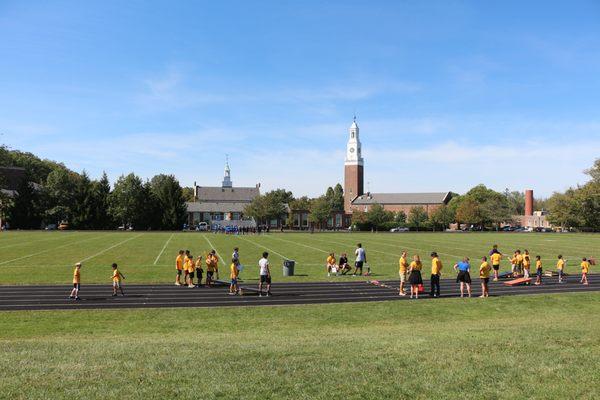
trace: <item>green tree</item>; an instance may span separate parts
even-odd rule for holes
[[[81,175],[76,180],[75,184],[74,201],[71,218],[70,222],[74,228],[81,229],[88,229],[93,228],[95,207],[94,184],[90,179],[87,173],[84,170]]]
[[[182,188],[176,178],[172,175],[167,175],[161,174],[153,177],[150,183],[150,190],[154,198],[157,202],[159,212],[159,216],[158,220],[160,229],[165,229],[172,230],[179,229],[185,223],[187,216],[187,210]]]
[[[322,196],[312,201],[310,211],[309,218],[309,222],[310,222],[316,225],[321,229],[326,226],[328,220],[331,216],[333,210],[332,209],[330,201],[328,200],[326,196]]]
[[[27,171],[26,176],[17,186],[16,195],[13,200],[11,209],[10,209],[8,218],[12,227],[23,229],[33,229],[40,228],[42,223],[42,201],[40,191],[36,189],[29,179],[30,177]]]
[[[386,211],[382,205],[378,204],[374,204],[374,205],[370,207],[366,214],[368,223],[369,223],[370,227],[377,230],[382,229],[386,229],[386,224],[390,223],[394,221],[394,213],[390,211]]]
[[[292,193],[290,192],[286,192],[281,189],[275,191],[267,192],[266,194],[255,197],[253,201],[244,208],[244,215],[251,217],[259,224],[267,224],[270,219],[285,218],[286,214],[286,208],[283,200],[290,201],[286,193]]]
[[[418,231],[422,228],[426,226],[429,218],[427,212],[424,207],[420,206],[415,206],[410,209],[409,212],[407,221],[410,227],[414,228]]]
[[[407,220],[407,216],[405,212],[401,210],[396,213],[394,217],[394,222],[399,225],[401,226],[405,225]]]
[[[591,177],[591,182],[600,183],[600,158],[599,158],[597,159],[596,159],[592,167],[584,171],[587,174]]]
[[[194,194],[194,188],[190,187],[183,187],[182,190],[183,196],[186,202],[192,202],[196,200]]]
[[[147,227],[147,194],[141,179],[132,172],[126,176],[121,176],[115,183],[114,188],[109,197],[109,213],[118,223],[124,225],[131,224],[138,229]]]
[[[435,209],[432,213],[430,217],[430,222],[434,230],[436,229],[445,230],[451,223],[455,221],[455,214],[453,213],[451,208],[446,205],[442,205]]]
[[[94,199],[94,206],[92,220],[92,225],[94,229],[114,229],[114,221],[109,212],[109,199],[111,191],[111,186],[108,178],[106,172],[103,172],[102,178],[98,181],[94,181],[92,185],[92,192]]]
[[[58,223],[62,221],[70,221],[74,216],[76,204],[76,195],[78,183],[78,175],[65,169],[56,169],[48,174],[44,188],[45,199],[46,203],[45,210],[45,218],[48,223]]]
[[[461,223],[474,224],[478,224],[482,220],[480,207],[478,202],[472,198],[466,197],[461,200],[456,209],[455,219]]]

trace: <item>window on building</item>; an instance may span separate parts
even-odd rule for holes
[[[270,222],[270,227],[277,227],[278,225],[278,219],[271,219]]]
[[[342,227],[342,214],[336,214],[335,219],[335,226],[338,228]]]
[[[241,213],[237,212],[233,212],[235,213],[232,213],[232,215],[231,219],[237,221],[241,219]]]
[[[301,215],[302,227],[308,227],[308,213],[302,213]]]

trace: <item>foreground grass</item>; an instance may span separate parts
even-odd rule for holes
[[[455,299],[312,306],[203,309],[33,312],[0,312],[0,398],[20,399],[103,398],[154,399],[178,398],[227,399],[372,399],[393,398],[482,399],[565,398],[594,399],[600,396],[597,384],[600,370],[600,294],[572,294],[463,300]]]
[[[222,259],[221,268],[228,268],[227,259],[231,254],[233,247],[240,247],[241,261],[247,267],[241,276],[247,280],[258,276],[257,261],[264,250],[270,251],[274,279],[281,281],[307,281],[357,279],[349,277],[327,278],[325,271],[325,259],[329,252],[348,253],[352,262],[356,243],[361,242],[366,249],[369,263],[377,279],[397,278],[398,259],[403,249],[411,254],[420,254],[428,267],[430,251],[437,251],[446,267],[446,278],[452,265],[464,256],[469,256],[477,267],[480,258],[487,254],[493,243],[497,243],[506,255],[517,249],[529,249],[532,256],[541,255],[546,269],[554,269],[557,254],[563,254],[568,261],[567,272],[578,274],[581,257],[599,256],[600,235],[588,234],[450,233],[408,233],[396,234],[374,233],[293,233],[239,236],[175,232],[75,232],[12,231],[0,233],[0,284],[62,284],[71,282],[73,264],[84,260],[83,283],[110,283],[111,262],[117,262],[127,278],[127,283],[169,283],[174,281],[174,264],[178,249],[190,249],[193,255],[201,255],[214,247]],[[282,278],[281,265],[285,257],[297,261],[296,277]],[[502,270],[510,270],[509,261],[503,260]]]

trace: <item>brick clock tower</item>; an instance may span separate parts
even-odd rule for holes
[[[349,139],[347,145],[347,149],[345,161],[344,186],[344,209],[346,213],[352,213],[351,203],[353,199],[360,195],[364,194],[364,163],[361,152],[361,144],[359,138],[359,128],[356,122],[356,116],[349,130]]]

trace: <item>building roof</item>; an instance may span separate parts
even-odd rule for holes
[[[231,212],[243,212],[244,208],[249,204],[246,202],[187,202],[186,204],[188,212],[220,212],[224,213]]]
[[[413,205],[426,204],[446,204],[450,199],[450,192],[436,192],[432,193],[369,193],[359,196],[352,201],[352,205],[367,205],[376,204],[387,205],[391,204],[406,205],[415,204]]]
[[[250,202],[261,193],[258,186],[254,187],[235,187],[231,188],[217,187],[205,187],[197,186],[197,202]]]

